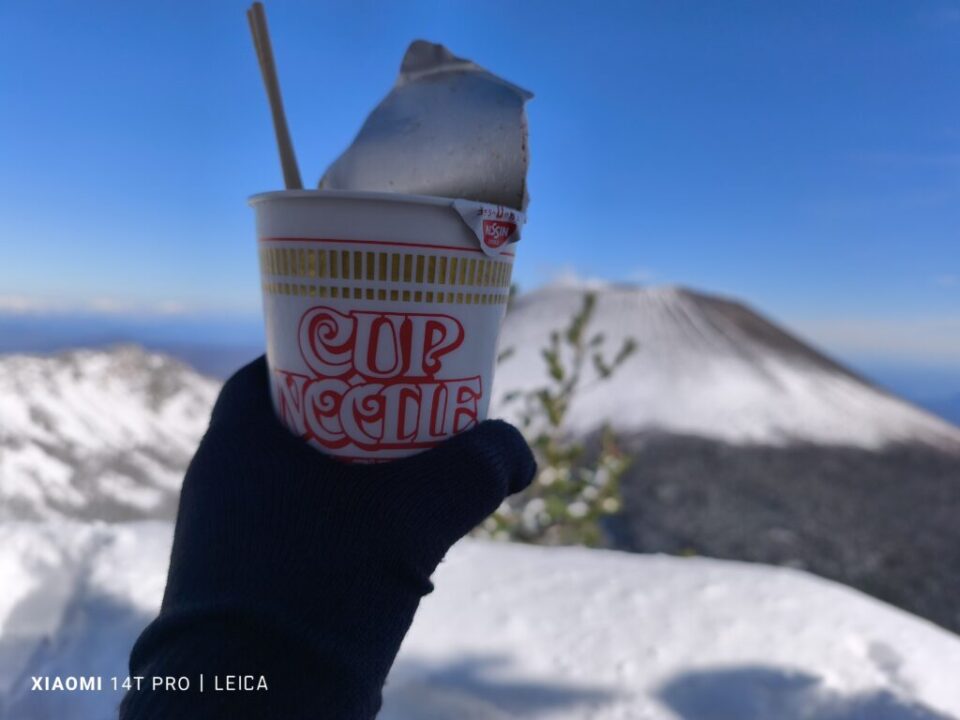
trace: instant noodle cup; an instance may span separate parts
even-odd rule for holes
[[[279,418],[292,431],[319,450],[347,461],[381,461],[416,454],[487,418],[498,339],[510,292],[511,272],[523,217],[517,210],[487,204],[443,198],[371,192],[290,190],[256,195],[249,202],[255,208],[272,401]]]

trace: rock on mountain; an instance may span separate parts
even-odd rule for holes
[[[580,393],[571,407],[569,429],[581,435],[596,431],[607,421],[624,433],[650,431],[710,438],[736,444],[786,445],[794,442],[876,449],[892,443],[917,443],[960,451],[960,429],[876,387],[739,302],[680,288],[605,285],[592,288],[598,296],[590,333],[602,332],[608,351],[615,351],[626,337],[634,338],[638,347],[610,382],[599,382],[589,367]],[[581,284],[554,284],[515,299],[501,335],[501,350],[514,350],[497,370],[493,399],[498,403],[506,392],[544,385],[544,363],[540,355],[551,330],[564,328],[580,307],[588,286]],[[513,408],[500,402],[495,411],[507,417],[516,417]]]
[[[173,516],[183,471],[205,429],[219,383],[166,356],[149,353],[132,345],[108,350],[78,350],[52,356],[0,355],[0,518],[40,519],[59,516],[111,520]]]

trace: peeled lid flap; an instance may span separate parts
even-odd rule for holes
[[[494,257],[500,255],[509,245],[519,241],[522,226],[525,222],[524,214],[511,208],[456,199],[453,204],[454,209],[477,238],[481,249],[487,256]]]
[[[407,83],[416,81],[432,75],[443,73],[470,72],[479,73],[509,89],[524,100],[531,100],[534,94],[491,73],[472,61],[454,55],[449,49],[442,45],[422,40],[415,40],[408,48],[403,58],[396,86],[400,87]]]
[[[471,61],[453,55],[446,47],[420,40],[412,43],[406,52],[396,84],[368,118],[350,147],[332,164],[320,181],[320,188],[388,192],[438,196],[496,204],[523,211],[527,205],[526,178],[528,163],[527,128],[524,104],[533,95],[491,73]]]

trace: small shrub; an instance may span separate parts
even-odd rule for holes
[[[596,305],[596,294],[586,293],[581,307],[565,328],[551,332],[547,346],[541,352],[548,380],[543,387],[507,393],[505,402],[521,404],[519,424],[535,452],[539,467],[538,475],[526,491],[507,500],[475,533],[480,536],[539,544],[573,544],[595,546],[604,544],[603,518],[619,511],[621,504],[619,481],[630,461],[618,448],[615,435],[608,426],[603,429],[596,457],[586,458],[584,444],[568,436],[563,427],[573,401],[581,389],[585,368],[592,366],[598,382],[607,382],[636,350],[636,343],[631,337],[610,357],[604,351],[605,337],[600,333],[590,335],[589,329]],[[501,361],[513,353],[509,348],[501,353]]]

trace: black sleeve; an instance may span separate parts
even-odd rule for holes
[[[432,589],[429,578],[451,545],[496,508],[508,494],[528,485],[536,469],[527,444],[513,427],[490,420],[419,455],[383,464],[342,464],[313,449],[279,425],[270,406],[266,367],[262,358],[237,373],[224,387],[204,438],[188,470],[182,490],[166,590],[159,615],[143,632],[130,654],[131,677],[143,677],[139,690],[131,688],[120,706],[120,720],[156,718],[284,718],[373,718],[380,708],[382,686],[422,596]]]

